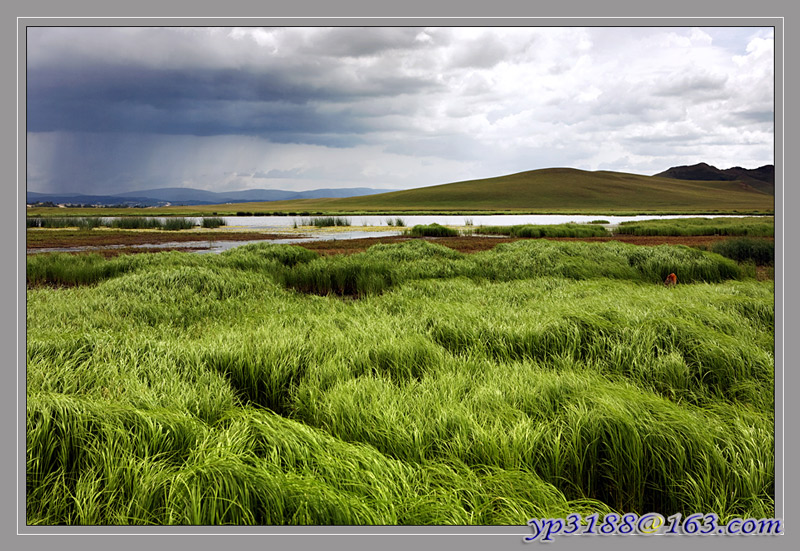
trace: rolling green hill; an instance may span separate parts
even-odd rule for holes
[[[108,214],[173,214],[186,215],[207,213],[232,214],[239,212],[307,212],[311,213],[386,212],[475,212],[568,213],[708,213],[722,212],[743,213],[769,213],[774,211],[774,197],[738,181],[691,181],[607,171],[592,172],[569,168],[550,168],[523,172],[499,177],[459,182],[367,196],[215,205],[137,209],[144,212],[121,212]],[[78,214],[79,209],[29,209],[29,214]],[[89,209],[96,213],[100,209]]]
[[[274,210],[338,211],[373,210],[418,211],[464,211],[499,210],[535,212],[628,211],[648,212],[657,211],[682,212],[745,211],[768,211],[774,209],[774,196],[741,185],[739,181],[688,181],[607,171],[591,172],[568,168],[553,168],[523,172],[505,176],[426,187],[362,197],[273,202],[262,206]]]

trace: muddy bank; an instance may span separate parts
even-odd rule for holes
[[[248,241],[284,239],[287,235],[256,232],[241,232],[227,231],[223,232],[207,231],[178,232],[172,231],[90,231],[28,230],[26,234],[26,244],[28,249],[72,247],[100,247],[112,245],[140,245],[179,242]]]

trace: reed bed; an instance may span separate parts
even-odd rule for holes
[[[204,228],[216,228],[227,225],[226,221],[220,217],[201,217],[201,226]]]
[[[76,227],[80,229],[92,229],[101,226],[122,229],[149,229],[176,230],[191,229],[196,225],[193,219],[182,217],[166,217],[162,219],[150,217],[129,216],[125,217],[108,218],[98,217],[30,217],[26,219],[26,227],[31,228],[61,228]],[[202,224],[206,224],[206,220],[215,225],[202,227],[217,227],[224,224],[224,219],[204,216]]]
[[[740,238],[736,239],[729,239],[717,242],[713,244],[711,250],[716,253],[739,262],[746,262],[751,261],[758,265],[770,265],[774,264],[774,241],[762,239]]]
[[[676,273],[680,283],[715,282],[756,276],[753,268],[715,254],[683,246],[642,247],[623,243],[570,243],[546,241],[520,241],[500,244],[491,250],[467,255],[437,244],[414,240],[399,244],[374,246],[364,252],[348,257],[319,258],[317,253],[298,246],[253,244],[234,249],[207,262],[213,264],[248,269],[262,270],[265,276],[281,281],[288,287],[314,294],[333,294],[357,296],[381,292],[403,281],[418,279],[463,277],[500,281],[556,276],[579,280],[598,277],[660,283],[671,273]],[[72,256],[40,254],[28,263],[28,282],[38,284],[87,284],[111,277],[114,272],[98,272],[103,263],[72,262]],[[135,267],[146,265],[151,260],[123,257],[118,262]],[[46,274],[59,273],[58,279],[49,280]],[[158,259],[160,255],[146,255]]]
[[[615,233],[629,235],[655,236],[721,235],[726,236],[756,236],[761,237],[774,236],[774,217],[742,217],[740,218],[699,218],[669,219],[623,222],[616,228]]]
[[[192,219],[180,217],[168,217],[163,220],[157,218],[143,217],[119,217],[111,220],[109,227],[124,229],[148,229],[177,230],[190,229],[196,225]]]
[[[111,220],[108,227],[123,229],[163,229],[163,222],[157,218],[149,217],[119,217]]]
[[[193,219],[181,217],[168,217],[163,221],[162,229],[170,231],[183,230],[188,229],[192,229],[196,225]]]
[[[458,236],[459,234],[458,230],[435,223],[428,225],[416,225],[411,229],[406,231],[405,234],[414,237],[449,237]]]
[[[71,228],[75,227],[79,229],[86,230],[92,229],[103,225],[103,219],[100,217],[28,217],[26,220],[26,228]]]
[[[323,227],[346,227],[352,225],[350,218],[339,216],[323,216],[319,217],[302,217],[294,221],[294,227],[306,226]]]
[[[53,253],[28,257],[26,265],[26,277],[28,285],[36,286],[41,285],[69,286],[76,285],[90,285],[119,275],[133,269],[134,263],[130,257],[122,256],[113,259],[107,260],[99,254],[73,255],[65,253]]]
[[[480,226],[472,231],[477,234],[490,235],[504,235],[512,237],[531,238],[554,237],[606,237],[612,235],[603,226],[595,224],[578,224],[569,223],[565,224],[539,225],[489,226]]]
[[[351,257],[323,257],[297,246],[253,244],[215,256],[173,252],[81,261],[98,271],[106,263],[120,269],[89,286],[27,290],[26,519],[29,524],[144,525],[524,525],[530,517],[563,517],[569,513],[715,512],[721,517],[774,517],[774,285],[725,268],[737,264],[716,254],[677,247],[640,248],[618,244],[519,241],[469,256],[423,240],[376,246]],[[691,274],[668,290],[657,277],[663,267]]]

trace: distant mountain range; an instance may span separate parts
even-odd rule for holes
[[[263,202],[298,199],[341,198],[378,194],[396,190],[365,188],[320,189],[298,192],[279,190],[255,189],[231,192],[214,192],[190,188],[179,188],[171,187],[128,192],[110,195],[91,195],[71,193],[49,193],[27,192],[27,204],[50,202],[56,204],[115,205],[138,206],[197,205],[206,205],[232,203]]]
[[[739,181],[744,188],[748,186],[757,190],[774,195],[774,165],[767,165],[754,169],[746,169],[739,167],[734,167],[722,170],[705,163],[699,163],[694,165],[673,167],[654,176],[693,181]]]

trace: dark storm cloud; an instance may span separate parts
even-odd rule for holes
[[[744,164],[748,158],[766,165],[761,152],[771,150],[773,37],[769,29],[731,35],[723,48],[713,46],[720,31],[674,28],[589,29],[548,27],[488,28],[477,25],[465,28],[143,28],[29,28],[27,36],[27,90],[28,180],[43,189],[102,190],[105,185],[137,189],[167,185],[215,189],[273,184],[324,187],[361,185],[400,188],[555,166],[614,168],[616,161],[656,172],[663,169],[665,151],[671,162],[689,143],[692,155],[717,164]]]
[[[369,118],[321,111],[320,105],[424,92],[436,86],[429,81],[412,77],[383,75],[367,80],[353,79],[332,73],[329,85],[306,85],[280,72],[260,72],[252,70],[195,68],[173,69],[130,66],[92,66],[77,68],[36,67],[28,70],[28,130],[35,132],[59,130],[91,132],[121,131],[199,135],[232,134],[255,135],[286,141],[286,132],[297,136],[331,133],[351,134],[370,131]]]
[[[363,134],[371,130],[368,120],[331,113],[319,113],[306,107],[284,102],[260,102],[197,100],[175,100],[169,104],[131,103],[121,108],[120,103],[112,100],[99,99],[95,101],[41,102],[28,118],[28,130],[34,132],[52,131],[162,134],[204,136],[225,135],[259,136],[276,143],[311,143],[340,147],[363,142]]]

